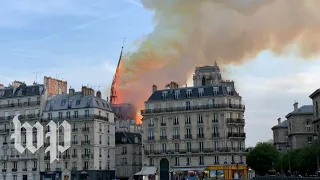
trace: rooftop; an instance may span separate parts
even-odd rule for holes
[[[115,135],[115,143],[118,144],[139,144],[143,143],[141,141],[141,135],[140,133],[124,132],[116,132]],[[135,141],[137,136],[138,140],[139,141]]]
[[[13,98],[21,97],[26,96],[34,96],[41,95],[44,91],[44,86],[41,84],[27,85],[23,83],[16,87],[12,86],[10,87],[6,87],[2,89],[0,89],[0,99]]]
[[[276,125],[272,127],[272,130],[276,128],[287,128],[288,126],[288,120],[286,120],[282,122],[281,123]]]
[[[65,110],[70,109],[91,108],[96,108],[101,109],[112,112],[112,109],[109,103],[105,100],[97,97],[93,95],[82,96],[81,94],[76,94],[72,96],[68,94],[64,95],[59,95],[55,96],[48,100],[44,109],[44,112],[51,111]]]

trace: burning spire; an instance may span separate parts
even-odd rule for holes
[[[119,104],[118,97],[118,81],[120,77],[119,75],[120,75],[119,71],[120,71],[121,62],[123,50],[125,38],[124,37],[123,44],[121,50],[121,51],[118,62],[116,72],[115,70],[115,75],[114,75],[111,87],[110,94],[110,103],[114,105],[115,104]]]

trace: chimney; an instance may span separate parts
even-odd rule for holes
[[[276,119],[278,120],[278,124],[279,126],[281,122],[281,118]]]
[[[101,91],[98,90],[96,93],[96,97],[101,98]]]
[[[154,84],[152,87],[152,92],[158,91],[157,90],[157,86]]]
[[[86,86],[82,86],[82,96],[87,96],[88,94],[88,88]]]
[[[23,82],[15,80],[12,84],[13,87],[18,87],[23,84],[25,84]]]
[[[298,111],[298,102],[295,102],[293,106],[294,106],[294,111]]]
[[[74,89],[70,87],[69,90],[69,94],[70,96],[74,96],[75,92],[75,90]]]
[[[0,84],[0,89],[4,89],[6,87],[2,84]]]

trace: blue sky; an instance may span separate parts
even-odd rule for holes
[[[14,80],[24,81],[30,83],[36,80],[35,72],[39,72],[38,82],[42,82],[42,76],[58,77],[67,80],[69,85],[77,89],[83,84],[93,86],[99,86],[105,90],[109,87],[121,49],[123,38],[126,36],[125,51],[133,50],[140,39],[153,30],[152,13],[144,9],[139,5],[138,0],[98,0],[94,1],[74,0],[54,0],[42,1],[38,0],[18,1],[0,0],[0,52],[1,56],[0,77],[0,83],[7,85]],[[320,62],[316,58],[312,61],[307,61],[296,57],[293,51],[282,57],[278,57],[265,50],[242,66],[230,67],[223,77],[235,79],[237,89],[243,97],[247,109],[245,114],[247,123],[246,130],[248,134],[247,145],[253,145],[259,141],[272,139],[271,127],[277,123],[277,117],[283,117],[292,110],[294,101],[298,101],[300,105],[312,103],[308,97],[315,89],[319,87],[318,80],[320,76]]]

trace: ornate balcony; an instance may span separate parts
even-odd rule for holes
[[[228,135],[229,138],[246,138],[246,133],[233,133],[229,132]]]
[[[198,110],[215,109],[236,109],[243,110],[245,109],[245,105],[241,104],[229,104],[226,103],[222,104],[218,104],[202,105],[198,106],[198,105],[195,106],[179,107],[162,108],[150,109],[141,110],[142,115],[154,113],[164,113],[169,112],[186,111],[194,111]]]
[[[244,119],[236,118],[227,118],[227,124],[243,124],[244,125],[245,124],[245,120]]]

